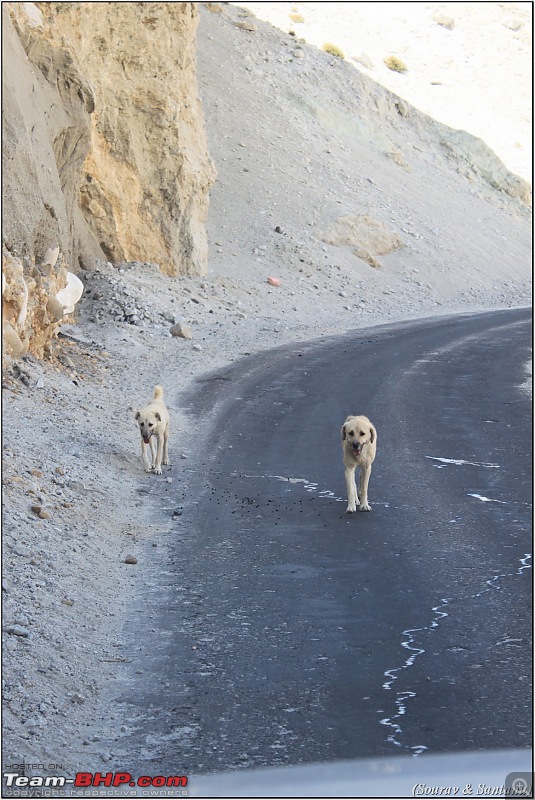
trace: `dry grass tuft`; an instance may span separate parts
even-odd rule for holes
[[[341,59],[345,59],[343,51],[337,46],[331,43],[326,43],[322,46],[322,50],[330,54],[331,55]]]
[[[385,64],[390,70],[400,73],[403,73],[409,71],[406,65],[401,59],[396,56],[389,56],[383,60]]]

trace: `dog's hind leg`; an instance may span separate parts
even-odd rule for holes
[[[345,467],[345,477],[348,499],[348,503],[346,513],[352,513],[356,512],[356,508],[358,501],[357,491],[355,479],[355,467]]]
[[[359,511],[371,511],[371,507],[368,503],[367,492],[369,479],[371,472],[371,465],[361,468],[359,482],[359,494],[360,498]]]

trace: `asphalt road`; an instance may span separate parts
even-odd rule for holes
[[[204,377],[194,395],[182,399],[199,429],[198,452],[172,468],[174,488],[150,476],[150,490],[167,514],[166,569],[159,565],[152,589],[145,595],[130,634],[140,642],[132,667],[140,677],[126,683],[121,701],[131,705],[138,729],[129,742],[145,770],[152,761],[160,774],[189,774],[249,766],[265,766],[362,757],[529,746],[531,742],[531,398],[519,388],[530,353],[530,314],[524,309],[381,327],[250,357],[221,372]],[[349,413],[366,413],[378,429],[378,449],[368,491],[372,512],[347,515],[339,428]]]

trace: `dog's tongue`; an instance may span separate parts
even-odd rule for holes
[[[150,442],[150,437],[146,439],[144,439],[144,442],[145,444],[149,444]]]

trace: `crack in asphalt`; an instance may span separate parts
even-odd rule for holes
[[[523,557],[518,559],[521,565],[516,571],[507,573],[500,573],[485,582],[486,588],[474,594],[459,598],[443,598],[438,605],[432,608],[435,618],[429,626],[404,630],[401,635],[408,638],[401,642],[402,647],[413,652],[402,666],[386,670],[384,674],[388,679],[383,684],[383,689],[390,691],[394,683],[400,677],[396,674],[413,666],[417,658],[426,652],[425,648],[418,646],[414,646],[418,639],[414,634],[427,634],[437,628],[441,619],[450,615],[442,609],[452,603],[457,603],[482,597],[486,593],[493,590],[499,591],[502,587],[498,582],[516,575],[521,575],[525,570],[533,568],[527,562],[532,559],[532,554],[526,553]],[[397,708],[397,713],[390,717],[381,718],[380,724],[392,729],[386,738],[387,742],[403,749],[412,751],[415,758],[429,749],[426,745],[404,745],[400,740],[403,734],[403,730],[400,721],[407,713],[407,700],[415,698],[417,693],[410,690],[396,692],[395,704]],[[507,637],[495,644],[519,647],[516,643],[523,640]]]

